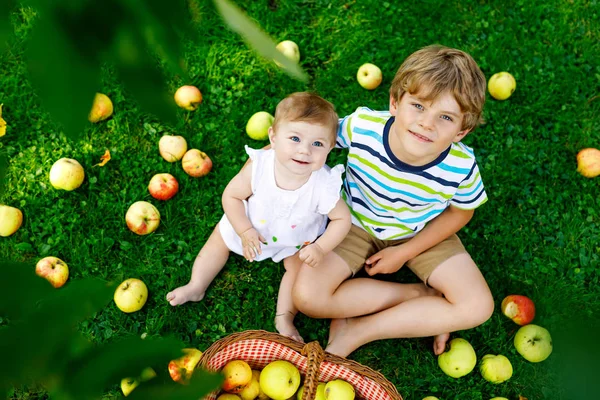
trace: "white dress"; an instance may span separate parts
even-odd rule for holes
[[[326,165],[318,171],[314,171],[308,181],[301,187],[293,191],[281,189],[276,185],[274,167],[274,150],[257,150],[244,146],[252,162],[252,177],[251,181],[252,195],[244,202],[247,214],[254,228],[262,235],[266,242],[260,245],[262,253],[254,260],[258,261],[270,258],[276,262],[294,254],[303,246],[315,241],[324,231],[327,223],[327,215],[334,207],[339,199],[342,182],[341,176],[345,167],[341,164],[331,168]],[[228,248],[239,255],[243,255],[241,238],[237,235],[227,217],[224,214],[219,224],[220,234]]]

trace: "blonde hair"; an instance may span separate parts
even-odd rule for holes
[[[297,92],[289,95],[277,104],[273,125],[273,129],[276,135],[278,124],[284,121],[293,122],[307,122],[321,125],[330,129],[331,146],[335,145],[338,127],[338,116],[333,105],[329,102],[321,97],[315,94],[307,92]]]
[[[445,92],[454,96],[464,115],[462,129],[471,130],[483,122],[482,112],[485,101],[486,79],[478,65],[470,55],[460,50],[446,47],[441,45],[430,45],[413,53],[402,63],[393,80],[389,93],[396,102],[400,101],[404,93],[417,94],[426,101],[432,101]]]

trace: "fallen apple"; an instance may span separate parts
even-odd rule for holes
[[[80,186],[84,180],[85,174],[84,170],[80,163],[76,160],[67,158],[61,158],[55,162],[51,168],[49,175],[49,179],[51,184],[54,188],[68,191],[72,191]]]
[[[252,370],[252,378],[250,382],[240,391],[239,395],[242,400],[253,400],[257,398],[260,392],[260,386],[259,382],[260,376],[260,371]]]
[[[325,388],[325,399],[332,400],[353,400],[355,397],[355,390],[353,386],[349,383],[340,379],[336,379],[326,383]]]
[[[179,161],[183,157],[187,150],[187,141],[182,136],[172,135],[163,135],[159,141],[159,153],[166,161],[170,162],[174,162]]]
[[[519,295],[509,295],[502,300],[501,307],[502,313],[519,325],[527,325],[535,318],[535,306],[532,300],[525,296]]]
[[[148,186],[148,190],[151,196],[159,200],[168,200],[175,196],[179,189],[179,185],[175,177],[170,174],[166,173],[161,173],[153,176],[150,181]]]
[[[125,397],[126,397],[141,383],[139,382],[144,382],[156,377],[156,372],[152,368],[148,367],[143,370],[139,378],[135,378],[129,377],[121,379],[121,389]]]
[[[246,125],[246,132],[249,137],[255,140],[266,140],[268,137],[268,129],[272,126],[274,119],[272,115],[267,112],[263,111],[259,111],[251,116]]]
[[[0,236],[7,237],[13,234],[21,227],[23,219],[23,214],[19,209],[5,205],[0,205]]]
[[[92,107],[88,116],[88,120],[93,123],[99,122],[108,118],[112,115],[113,111],[113,104],[109,97],[104,94],[100,93],[96,93],[93,102]]]
[[[488,90],[491,96],[498,100],[505,100],[509,98],[512,94],[516,88],[516,82],[514,78],[510,73],[506,72],[500,72],[495,74],[489,79],[488,84]]]
[[[274,400],[287,400],[295,394],[300,384],[300,374],[298,369],[290,362],[283,360],[277,360],[266,365],[263,369],[260,375],[260,386],[263,392],[269,397]]]
[[[300,59],[300,54],[298,46],[296,43],[290,40],[285,40],[277,44],[276,49],[281,52],[285,56],[292,61],[297,63]],[[276,62],[277,65],[281,66],[281,63]]]
[[[508,398],[502,397],[495,397],[491,399],[489,400],[509,400]]]
[[[137,201],[130,206],[125,216],[126,224],[131,231],[139,235],[145,235],[154,232],[160,224],[160,213],[151,203],[144,201]]]
[[[577,157],[578,172],[585,177],[590,178],[596,177],[600,175],[600,150],[593,148],[587,148],[578,152]]]
[[[520,328],[517,332],[514,339],[514,345],[517,351],[527,360],[531,362],[541,362],[548,358],[553,349],[552,341],[550,333],[544,328],[540,326],[532,324],[530,324]]]
[[[168,365],[168,370],[171,377],[175,382],[184,383],[184,384],[188,383],[202,355],[200,350],[193,348],[186,348],[182,350],[185,354],[180,358],[170,361]]]
[[[322,382],[319,382],[317,386],[316,394],[315,395],[314,400],[326,400],[325,393],[325,391],[326,383]],[[297,394],[297,400],[302,400],[303,391],[305,386],[301,386],[298,391]]]
[[[357,75],[357,80],[360,85],[364,88],[368,90],[373,90],[381,84],[382,80],[382,73],[379,67],[373,64],[369,63],[365,63],[358,68]]]
[[[184,171],[189,175],[193,177],[201,177],[207,175],[211,171],[212,167],[212,161],[207,154],[197,149],[190,149],[184,154],[182,161],[182,166]]]
[[[502,355],[496,355],[488,354],[483,357],[480,366],[480,371],[483,378],[492,383],[501,383],[511,378],[513,371],[512,366],[508,358]]]
[[[190,111],[196,110],[202,101],[202,95],[200,91],[197,87],[193,86],[186,85],[179,88],[176,92],[174,96],[175,101],[178,106],[187,110]]]
[[[453,378],[459,378],[471,372],[475,366],[477,358],[473,348],[469,342],[461,338],[457,338],[450,341],[450,349],[438,356],[438,364],[444,373]]]
[[[433,396],[428,396],[422,399],[423,400],[440,400],[437,397]]]
[[[59,258],[51,256],[43,258],[37,262],[35,270],[37,275],[44,278],[50,282],[53,287],[58,288],[62,287],[68,279],[69,271],[67,264]]]
[[[252,378],[252,371],[249,365],[244,360],[234,360],[229,362],[222,368],[222,373],[224,376],[224,381],[222,385],[223,390],[232,393],[240,393],[248,383],[249,384]]]
[[[122,282],[115,291],[114,296],[114,302],[120,310],[126,313],[131,313],[140,310],[144,305],[147,299],[148,295],[147,287],[143,281],[134,278],[130,278]]]

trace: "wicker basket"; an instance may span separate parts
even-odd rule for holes
[[[232,360],[245,360],[252,369],[262,369],[269,363],[276,360],[287,360],[296,366],[304,378],[304,390],[302,400],[314,400],[318,383],[340,378],[352,384],[356,391],[357,399],[374,400],[403,400],[394,385],[387,380],[382,374],[353,361],[327,353],[323,350],[317,341],[304,344],[275,333],[259,330],[250,330],[229,335],[212,344],[203,354],[197,367],[212,371],[217,371],[222,369],[226,363]],[[220,391],[216,391],[206,396],[204,400],[215,400]]]

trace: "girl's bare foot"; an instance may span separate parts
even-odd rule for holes
[[[303,339],[296,328],[293,323],[294,315],[290,311],[285,313],[276,315],[274,323],[277,331],[282,335],[290,338],[299,342],[305,343]]]
[[[177,288],[166,295],[166,300],[173,306],[181,305],[189,301],[197,302],[202,300],[205,294],[205,292],[199,287],[191,282],[186,285]]]
[[[329,353],[343,357],[346,357],[360,345],[353,344],[352,340],[351,325],[352,327],[353,318],[331,319],[329,338],[327,347],[324,349]]]
[[[438,355],[444,352],[446,347],[446,344],[449,338],[450,334],[448,333],[443,333],[445,334],[441,334],[434,337],[434,342],[433,347],[435,356],[436,355]]]

